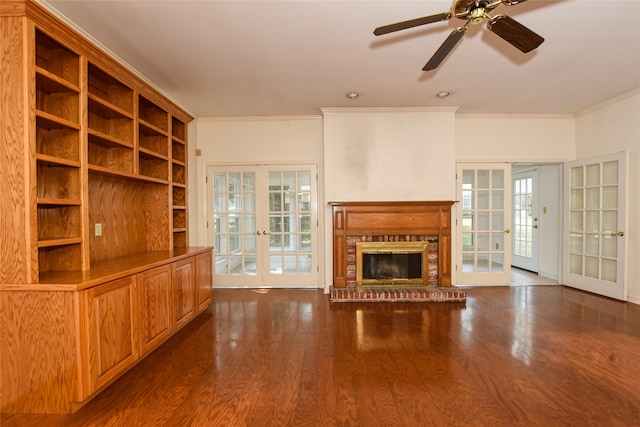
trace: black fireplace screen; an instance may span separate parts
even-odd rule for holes
[[[418,279],[422,278],[422,253],[362,253],[362,279],[366,280],[368,279],[379,280]]]

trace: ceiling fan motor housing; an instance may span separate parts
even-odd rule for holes
[[[485,0],[457,0],[453,2],[452,12],[458,19],[468,20],[473,24],[479,24],[483,22],[487,16],[486,14],[490,12],[503,3],[501,0],[495,0],[491,1]]]

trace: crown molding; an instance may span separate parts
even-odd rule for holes
[[[492,118],[505,118],[512,119],[516,118],[529,119],[574,119],[576,115],[572,114],[530,114],[516,113],[512,114],[508,113],[458,113],[455,118],[485,118],[483,119]]]
[[[199,122],[245,122],[268,121],[283,121],[306,120],[322,120],[323,117],[320,115],[292,115],[290,116],[242,116],[220,117],[200,117],[196,120]]]
[[[630,91],[604,101],[586,109],[580,111],[576,113],[576,117],[582,116],[595,111],[603,108],[610,105],[614,104],[632,96],[640,94],[640,88],[637,88]]]

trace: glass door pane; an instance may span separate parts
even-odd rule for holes
[[[215,250],[215,273],[221,275],[256,275],[256,255],[256,197],[255,186],[256,178],[254,172],[215,172],[213,176],[214,200],[213,213],[215,238],[214,242]]]
[[[619,299],[626,299],[626,286],[624,278],[624,228],[626,213],[624,195],[626,179],[626,152],[617,154],[567,163],[565,167],[566,196],[565,203],[565,250],[564,276],[563,281],[567,284],[584,290]]]
[[[461,284],[504,284],[509,283],[511,240],[504,236],[511,231],[504,226],[511,223],[510,199],[506,197],[510,192],[509,164],[458,164],[458,188],[460,204],[457,209],[459,226],[458,251],[461,256],[458,261],[457,282]]]
[[[269,195],[269,273],[286,275],[299,274],[307,275],[311,274],[312,225],[311,220],[311,174],[310,170],[294,171],[268,171]]]

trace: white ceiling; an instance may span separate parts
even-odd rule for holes
[[[378,37],[372,34],[374,27],[450,10],[451,1],[288,0],[284,1],[201,0],[197,1],[159,0],[154,1],[112,0],[47,0],[48,4],[147,78],[187,110],[200,117],[318,115],[321,108],[368,107],[458,107],[460,113],[572,114],[640,87],[640,0],[532,0],[513,6],[501,6],[493,12],[507,14],[545,38],[545,42],[535,51],[525,55],[482,26],[472,26],[458,45],[436,71],[422,72],[421,68],[453,29],[465,23],[457,18]],[[350,102],[344,95],[354,90],[362,96]],[[452,92],[445,100],[434,97],[440,91]]]

